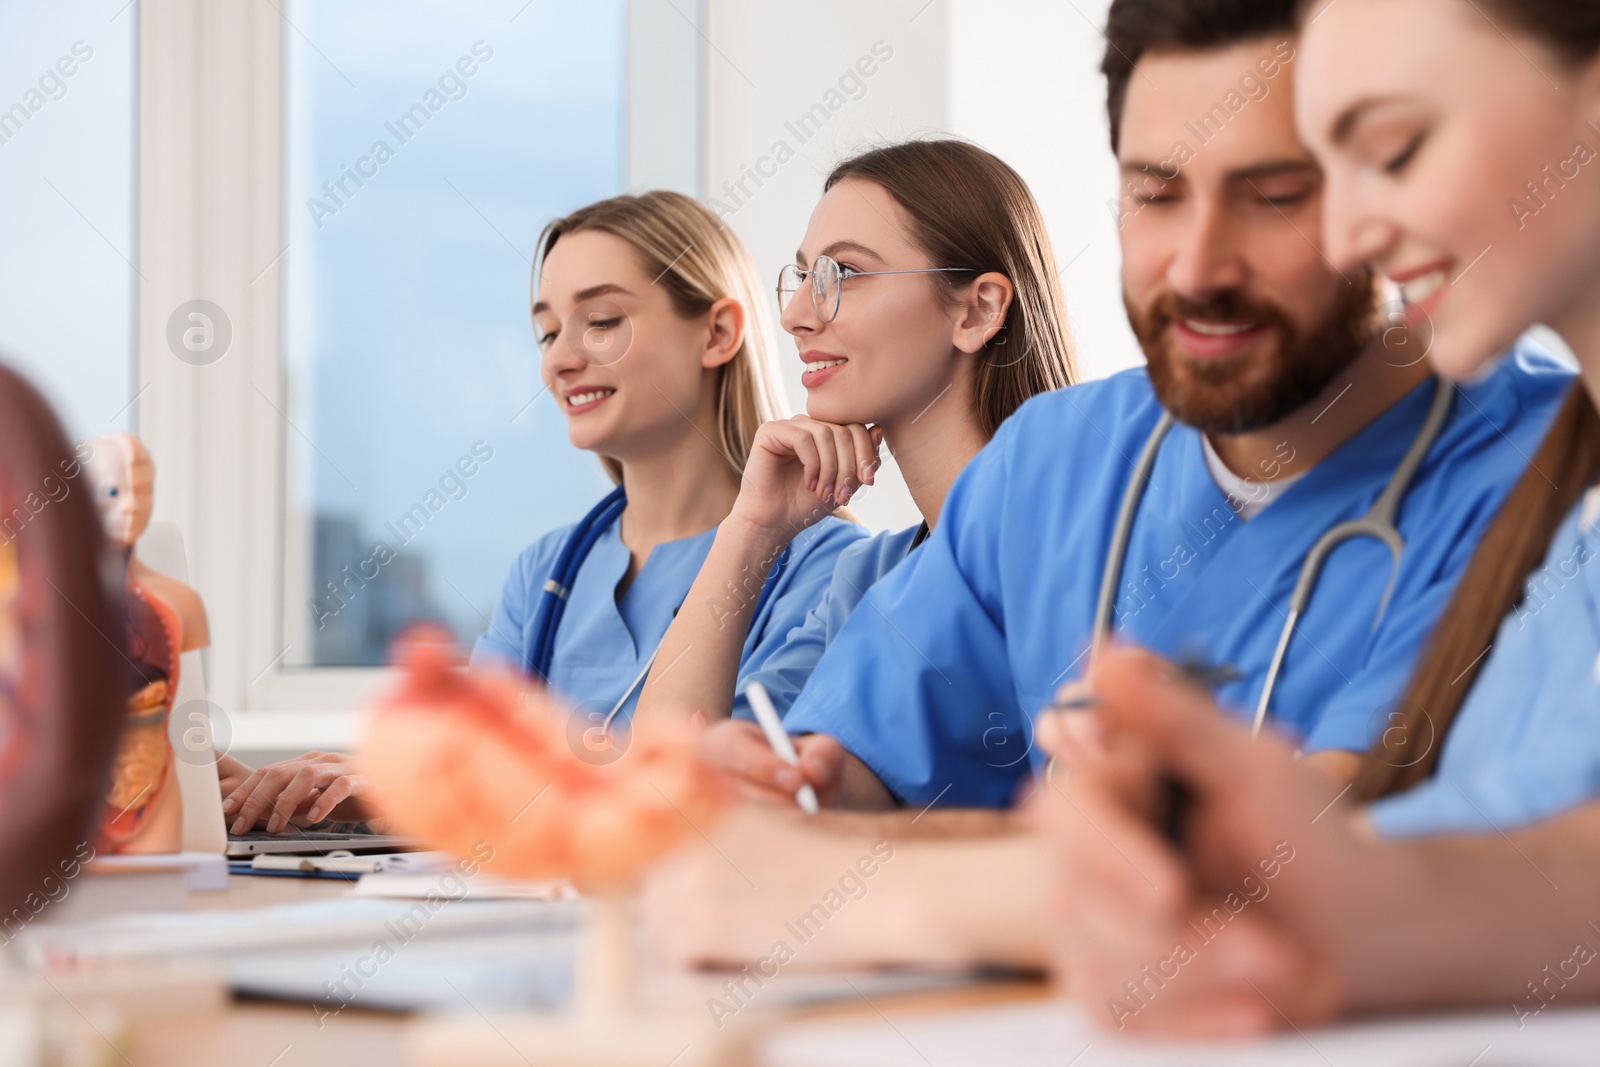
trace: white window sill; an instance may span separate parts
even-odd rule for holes
[[[318,711],[284,712],[261,712],[239,716],[230,720],[231,736],[227,742],[227,750],[250,764],[250,753],[319,750],[349,752],[359,740],[363,712],[349,709],[330,709]]]
[[[390,669],[323,668],[279,671],[260,680],[249,711],[228,715],[226,736],[213,724],[214,733],[225,736],[228,751],[249,763],[253,753],[301,752],[310,750],[349,751],[357,744],[366,710],[379,690],[396,682],[398,673]]]

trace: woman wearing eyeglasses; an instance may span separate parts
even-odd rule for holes
[[[1032,395],[1074,384],[1076,372],[1056,266],[1039,209],[1024,181],[1005,163],[979,147],[953,140],[929,140],[880,147],[842,163],[830,175],[793,264],[783,269],[778,286],[783,328],[795,339],[808,397],[806,416],[766,424],[758,431],[735,503],[679,616],[669,630],[640,706],[695,708],[711,718],[748,719],[743,685],[760,681],[781,714],[794,701],[826,647],[873,583],[907,559],[937,521],[951,484],[1007,417]],[[924,520],[919,526],[875,536],[842,552],[827,596],[761,668],[735,681],[747,615],[699,609],[758,575],[784,544],[806,540],[805,529],[876,479],[879,445],[887,445]],[[708,737],[708,754],[733,770],[746,791],[774,778],[795,790],[754,722],[721,723]]]

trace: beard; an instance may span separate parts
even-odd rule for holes
[[[1249,298],[1237,290],[1227,290],[1199,303],[1168,291],[1141,310],[1124,297],[1130,323],[1146,355],[1150,380],[1159,401],[1176,419],[1207,434],[1234,435],[1269,427],[1316,398],[1335,378],[1359,358],[1373,338],[1378,301],[1373,275],[1365,272],[1346,287],[1335,306],[1308,331],[1301,331],[1278,305]],[[1222,359],[1205,360],[1183,356],[1170,339],[1170,326],[1183,318],[1265,325],[1276,340],[1266,356],[1249,351]]]

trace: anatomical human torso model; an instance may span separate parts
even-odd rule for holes
[[[154,464],[142,443],[131,434],[115,433],[93,439],[87,464],[102,525],[117,559],[123,564],[125,585],[125,644],[135,675],[100,829],[102,849],[112,853],[178,852],[182,845],[182,809],[168,724],[179,678],[181,654],[209,643],[208,625],[201,600],[194,590],[143,565],[133,548],[148,525],[153,505]]]

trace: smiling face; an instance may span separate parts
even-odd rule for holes
[[[543,262],[533,312],[542,357],[541,374],[568,421],[569,439],[575,446],[623,461],[660,452],[696,429],[691,420],[715,402],[712,368],[719,360],[708,348],[707,317],[684,318],[677,313],[665,288],[654,283],[641,264],[639,254],[623,239],[598,230],[563,234]]]
[[[1298,77],[1300,127],[1328,171],[1326,219],[1328,252],[1341,265],[1367,262],[1405,286],[1413,320],[1433,326],[1431,360],[1447,377],[1464,378],[1507,349],[1527,326],[1545,322],[1572,338],[1571,319],[1593,313],[1600,276],[1600,102],[1596,59],[1576,65],[1514,27],[1492,24],[1483,6],[1459,0],[1340,0],[1308,25]]]
[[[1265,39],[1213,52],[1156,52],[1142,57],[1128,88],[1118,146],[1124,187],[1120,206],[1125,300],[1131,323],[1146,353],[1153,385],[1162,403],[1182,421],[1211,433],[1240,433],[1270,425],[1310,401],[1361,354],[1370,338],[1375,298],[1370,278],[1359,272],[1338,273],[1319,248],[1322,175],[1296,134],[1289,72],[1294,46],[1280,39]]]
[[[953,345],[956,311],[941,302],[934,275],[897,275],[845,279],[837,318],[826,323],[813,304],[808,280],[785,309],[780,324],[794,337],[806,369],[801,380],[808,393],[807,413],[815,419],[840,424],[892,424],[916,419],[971,366],[971,359]],[[848,177],[833,185],[815,208],[795,262],[809,270],[818,256],[828,255],[846,269],[864,272],[925,269],[947,266],[933,262],[911,241],[911,225],[900,205],[878,183]]]

